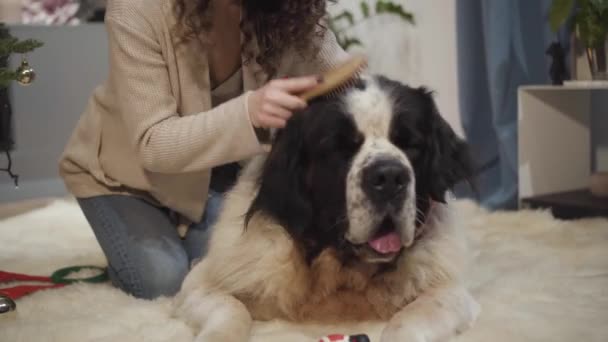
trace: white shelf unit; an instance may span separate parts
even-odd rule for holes
[[[576,190],[587,187],[593,166],[597,166],[599,157],[592,154],[592,113],[597,114],[597,108],[593,108],[592,96],[600,96],[608,98],[608,84],[587,85],[541,86],[537,85],[523,86],[518,89],[518,136],[519,200],[529,197],[567,191]],[[608,107],[605,112],[608,116]]]

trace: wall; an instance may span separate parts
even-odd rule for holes
[[[15,23],[19,21],[21,16],[21,8],[22,0],[0,0],[0,22],[9,23]]]
[[[13,161],[13,171],[20,175],[20,188],[15,190],[11,179],[5,173],[0,173],[0,202],[43,196],[65,195],[65,189],[57,173],[57,161],[72,130],[85,106],[87,100],[96,85],[105,78],[107,70],[107,48],[105,31],[102,25],[96,24],[76,27],[55,27],[11,26],[11,34],[21,39],[35,38],[44,42],[45,46],[29,54],[28,58],[30,65],[37,71],[37,80],[26,88],[13,83],[11,90],[16,147],[12,153]],[[15,68],[20,61],[20,56],[15,56],[11,62]],[[0,160],[0,167],[4,167],[6,159],[2,156]]]
[[[462,136],[462,131],[458,106],[455,0],[393,0],[415,15],[416,24],[413,26],[388,16],[374,18],[359,25],[351,31],[364,43],[366,53],[370,60],[370,70],[412,85],[423,85],[435,90],[437,104],[441,113],[457,132]],[[360,0],[347,0],[332,6],[329,10],[335,14],[346,8],[360,16]],[[376,1],[366,0],[370,5]]]

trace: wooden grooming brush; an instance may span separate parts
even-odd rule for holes
[[[312,89],[299,95],[300,98],[307,102],[317,97],[327,95],[336,94],[348,87],[356,80],[359,74],[367,65],[367,58],[362,55],[355,55],[337,67],[330,70],[323,74],[323,82]],[[262,147],[266,152],[270,152],[272,137],[273,135],[272,130],[258,129],[259,134],[261,135]]]
[[[340,91],[347,87],[355,80],[357,76],[367,65],[367,58],[362,55],[355,55],[348,60],[337,67],[323,74],[323,82],[312,89],[300,95],[300,97],[307,102],[317,97]]]

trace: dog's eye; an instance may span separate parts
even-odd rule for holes
[[[364,138],[361,134],[351,135],[336,133],[325,136],[321,139],[317,145],[317,152],[324,154],[328,154],[338,152],[353,152],[357,150],[364,142]]]
[[[364,143],[364,139],[365,140],[363,135],[359,133],[358,133],[353,137],[352,137],[349,139],[347,139],[348,143],[347,143],[350,148],[357,149]]]
[[[347,148],[352,148],[359,147],[363,140],[359,137],[351,138],[353,137],[346,137],[338,135],[332,135],[322,138],[318,145],[319,149],[324,150],[333,150]]]
[[[317,148],[320,150],[326,150],[330,149],[335,145],[333,139],[335,138],[332,136],[324,136],[318,143]]]
[[[338,139],[337,147],[341,150],[350,153],[354,153],[360,148],[364,141],[363,135],[359,133],[353,134],[344,134],[336,136],[337,141]]]

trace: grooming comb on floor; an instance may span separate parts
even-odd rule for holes
[[[367,67],[367,58],[362,55],[355,55],[337,67],[326,72],[323,76],[323,82],[314,88],[300,95],[300,97],[307,102],[315,98],[320,96],[336,94],[342,91],[352,85],[361,71]]]

